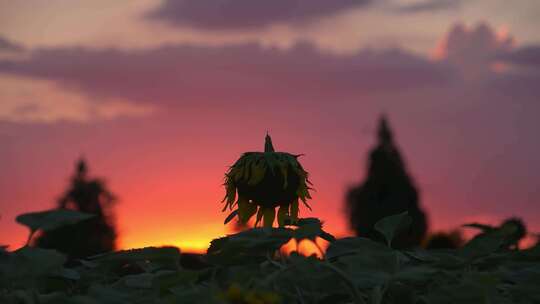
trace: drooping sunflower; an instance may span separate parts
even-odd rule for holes
[[[247,223],[252,216],[256,215],[255,227],[262,219],[264,227],[271,227],[276,217],[275,208],[279,208],[277,212],[278,226],[283,227],[288,219],[292,222],[297,221],[300,199],[310,211],[311,208],[306,201],[311,198],[309,191],[311,183],[308,178],[308,172],[304,170],[298,159],[302,155],[295,155],[288,153],[275,151],[270,137],[267,133],[265,140],[265,152],[246,152],[233,164],[225,175],[225,182],[226,194],[222,202],[225,202],[224,212],[227,208],[232,209],[238,207],[226,218],[225,223],[237,216],[242,223]]]

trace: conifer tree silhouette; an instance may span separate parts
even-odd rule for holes
[[[63,208],[96,215],[94,217],[73,225],[66,226],[41,234],[35,239],[34,244],[39,247],[55,249],[65,254],[72,260],[110,251],[115,250],[116,233],[110,208],[115,201],[115,197],[106,187],[102,180],[88,177],[88,169],[85,161],[81,158],[76,165],[76,172],[72,179],[70,187],[57,202],[58,208]]]
[[[377,146],[370,152],[368,172],[366,179],[363,183],[349,190],[346,197],[346,205],[349,217],[350,226],[355,232],[359,236],[381,241],[382,237],[374,228],[374,224],[382,218],[407,211],[413,220],[410,229],[399,234],[392,243],[394,248],[408,248],[420,245],[426,233],[427,225],[425,213],[420,208],[418,200],[418,193],[412,181],[407,173],[401,156],[394,142],[393,135],[386,119],[383,115],[379,122]]]

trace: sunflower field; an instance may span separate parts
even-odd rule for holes
[[[406,229],[408,215],[404,213],[385,218],[377,223],[376,228],[387,240],[386,244],[375,242],[368,239],[351,237],[336,239],[322,229],[322,223],[316,218],[300,219],[293,224],[277,228],[267,227],[255,228],[214,240],[204,258],[206,266],[199,269],[188,269],[181,266],[182,255],[179,249],[172,247],[153,247],[114,252],[91,257],[66,266],[66,257],[56,251],[26,246],[14,251],[0,250],[0,304],[22,303],[26,304],[69,303],[77,304],[118,303],[235,303],[266,304],[291,303],[540,303],[540,245],[524,250],[509,250],[503,246],[515,231],[510,227],[500,227],[481,233],[461,248],[450,250],[422,250],[398,251],[391,248],[392,237],[401,229]],[[85,219],[86,215],[73,212],[50,211],[46,214],[36,213],[23,215],[18,219],[34,231],[67,225]],[[326,239],[330,244],[323,258],[300,255],[294,252],[289,255],[280,254],[279,248],[292,239],[314,239],[320,237]]]

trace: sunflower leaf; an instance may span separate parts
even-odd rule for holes
[[[226,224],[230,222],[234,217],[238,215],[238,209],[235,210],[228,215],[224,222],[224,224]]]
[[[299,208],[299,204],[298,199],[291,201],[290,210],[290,216],[292,221],[295,222],[298,220]]]
[[[263,217],[263,208],[261,207],[260,206],[257,213],[255,226],[256,228],[259,222],[260,222]]]
[[[393,240],[396,235],[409,227],[412,222],[412,218],[409,216],[407,210],[405,212],[393,215],[383,218],[376,223],[375,224],[374,228],[384,236],[387,242],[387,245],[390,247]]]
[[[280,206],[278,212],[278,217],[277,215],[278,221],[279,228],[285,226],[285,221],[289,216],[289,206]]]
[[[238,203],[239,208],[238,209],[239,213],[239,218],[242,223],[247,223],[251,217],[255,214],[257,210],[257,206],[255,204],[251,203],[246,200],[242,198],[239,198]]]
[[[264,227],[272,227],[275,217],[275,209],[273,208],[265,208],[264,211]]]

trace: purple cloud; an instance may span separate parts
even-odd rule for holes
[[[515,50],[511,52],[506,53],[499,56],[499,59],[505,62],[526,67],[540,68],[540,46],[536,45],[530,45],[532,46],[523,47]]]
[[[17,52],[24,50],[24,48],[20,45],[12,41],[2,37],[0,37],[0,51]]]
[[[97,97],[122,98],[143,102],[182,103],[201,101],[219,102],[250,99],[257,100],[297,100],[328,99],[334,101],[344,98],[355,98],[367,93],[407,90],[413,88],[441,86],[451,81],[455,75],[446,64],[433,62],[397,49],[382,51],[364,50],[352,55],[341,56],[319,52],[316,48],[308,44],[299,45],[287,51],[262,48],[253,44],[217,48],[186,46],[172,46],[149,50],[127,52],[116,50],[92,50],[80,48],[63,48],[35,50],[29,60],[0,63],[0,72],[54,80],[62,85]]]
[[[146,16],[152,19],[162,20],[174,25],[197,27],[211,29],[235,29],[263,27],[278,22],[299,22],[313,19],[319,17],[333,14],[343,10],[362,6],[370,2],[370,0],[276,0],[269,1],[265,0],[165,0],[161,6]]]
[[[444,10],[455,9],[459,8],[462,4],[462,0],[424,0],[413,3],[399,6],[397,9],[398,12],[407,13],[414,13],[431,12]]]

